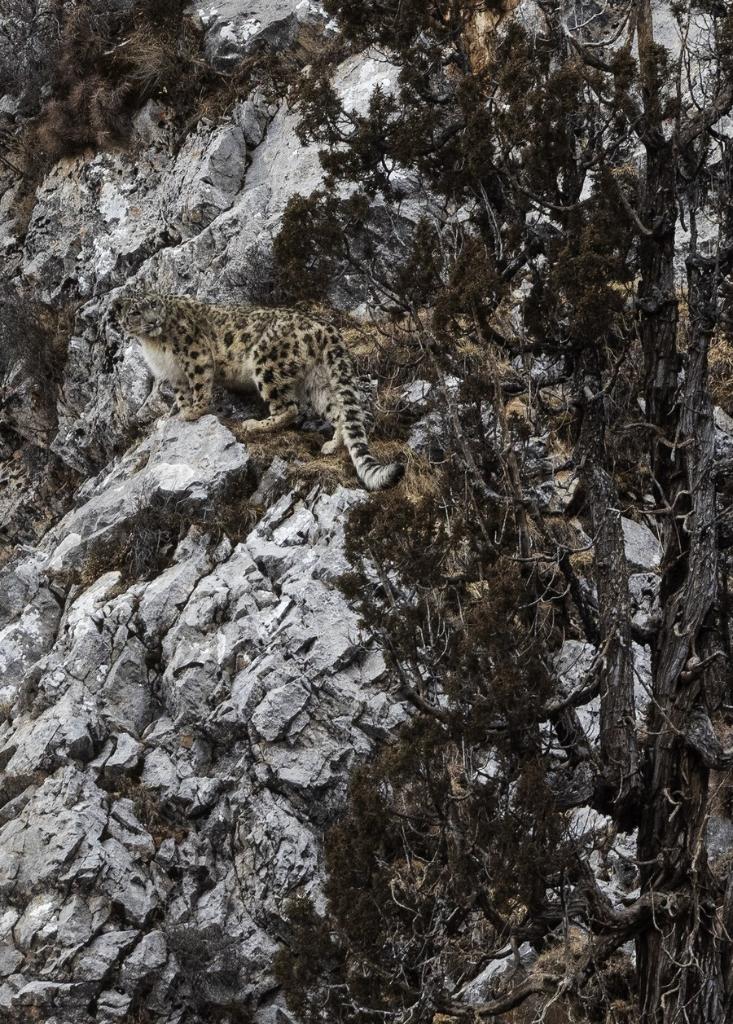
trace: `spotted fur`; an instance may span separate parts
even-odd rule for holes
[[[334,438],[323,445],[322,452],[329,455],[345,444],[360,480],[369,491],[394,486],[404,473],[401,463],[380,463],[368,451],[363,402],[355,384],[357,379],[354,366],[336,328],[317,317],[293,310],[238,306],[210,305],[185,297],[146,292],[118,298],[111,308],[111,318],[117,326],[138,337],[151,370],[158,378],[168,380],[175,388],[177,408],[183,418],[194,421],[209,409],[215,379],[234,389],[254,385],[270,411],[265,419],[244,421],[243,427],[252,434],[268,432],[294,422],[301,404],[307,404],[333,424]]]

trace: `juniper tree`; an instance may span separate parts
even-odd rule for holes
[[[280,965],[291,998],[307,1019],[429,1021],[436,1012],[472,1019],[461,997],[466,961],[477,971],[499,951],[527,941],[546,956],[476,1012],[479,1020],[501,1015],[528,999],[577,1019],[715,1023],[733,1015],[733,881],[711,869],[706,828],[721,777],[733,760],[722,739],[730,698],[731,658],[726,618],[727,568],[708,366],[710,344],[727,336],[731,323],[733,12],[717,2],[569,2],[503,3],[328,0],[327,7],[356,46],[372,45],[402,68],[395,93],[376,90],[364,115],[345,108],[317,62],[298,89],[302,137],[322,143],[326,188],[291,204],[276,249],[285,280],[302,296],[322,293],[344,267],[363,275],[377,303],[412,320],[422,359],[465,380],[446,420],[454,428],[438,491],[414,518],[388,507],[354,523],[371,562],[360,579],[366,614],[390,654],[390,667],[417,711],[409,730],[356,779],[345,823],[330,836],[326,920],[300,905],[293,911],[294,947]],[[522,471],[506,430],[487,437],[483,405],[490,403],[500,421],[503,396],[486,354],[512,359],[524,355],[560,357],[570,404],[565,428],[582,486],[572,510],[584,513],[594,549],[586,586],[571,549],[523,486]],[[641,636],[632,622],[621,513],[644,497],[662,542],[660,615]],[[619,910],[600,889],[589,862],[600,837],[567,833],[567,811],[586,804],[608,817],[614,831],[637,835],[638,892]],[[584,685],[571,695],[557,691],[551,655],[565,634],[588,639],[598,652]],[[398,218],[407,172],[431,198],[430,211],[411,233],[394,230],[404,258],[394,262],[377,235]],[[651,699],[643,717],[635,706],[633,641],[651,647]],[[574,710],[600,696],[600,741],[587,737]],[[634,974],[619,952],[632,939],[636,947]],[[407,583],[409,602],[394,592],[392,570]],[[548,955],[564,935],[564,963]]]

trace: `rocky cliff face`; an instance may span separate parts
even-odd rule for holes
[[[219,395],[217,413],[190,424],[167,418],[168,400],[156,390],[137,345],[104,325],[109,298],[119,286],[145,283],[210,300],[255,300],[287,200],[318,188],[323,174],[315,146],[302,146],[294,132],[298,117],[283,100],[254,89],[219,118],[198,120],[184,135],[162,99],[150,99],[136,114],[128,148],[61,158],[39,182],[26,226],[18,227],[19,181],[3,167],[0,231],[5,283],[20,284],[52,307],[75,303],[58,390],[28,373],[20,382],[23,400],[3,406],[0,511],[4,542],[0,608],[0,1019],[79,1024],[131,1020],[161,1024],[208,1021],[286,1024],[292,1021],[272,974],[273,959],[285,936],[284,909],[293,893],[320,894],[323,831],[342,805],[351,769],[398,729],[409,713],[381,651],[336,583],[350,568],[343,546],[348,511],[366,498],[358,486],[296,486],[283,459],[255,460],[235,432],[248,400]],[[263,40],[278,52],[336,32],[316,3],[280,0],[246,3],[196,4],[208,62],[224,72]],[[640,633],[656,608],[660,547],[648,527],[625,521],[635,620]],[[532,498],[554,511],[568,507],[576,483],[546,435],[521,444],[526,466],[533,465]],[[351,54],[334,69],[333,85],[353,109],[364,109],[376,85],[389,92],[397,71],[382,53]],[[402,399],[416,411],[410,446],[425,454],[443,427],[438,413],[422,407],[430,389],[419,380]],[[597,653],[590,645],[567,641],[558,659],[558,677],[571,693]],[[634,653],[642,709],[650,651],[637,643]],[[20,119],[29,95],[8,92],[0,109]],[[495,970],[490,964],[465,997],[479,1002]],[[347,279],[340,300],[353,309],[365,298]],[[420,216],[420,198],[408,193],[403,212],[408,223]],[[25,364],[20,356],[3,370],[6,390]],[[593,739],[595,704],[583,724]],[[534,367],[537,387],[554,386]],[[721,446],[731,433],[721,419]]]
[[[1,673],[3,706],[11,712],[0,735],[3,797],[0,856],[3,901],[0,1006],[13,1020],[34,1012],[43,1020],[120,1020],[143,1004],[154,1019],[204,1019],[216,1009],[251,1007],[258,1021],[289,1020],[273,991],[271,964],[282,927],[282,908],[290,893],[318,885],[320,831],[343,799],[350,766],[397,726],[406,712],[384,683],[384,662],[332,581],[347,568],[343,552],[343,516],[362,493],[354,490],[281,496],[239,543],[208,531],[202,511],[219,503],[226,489],[248,490],[248,453],[212,415],[194,424],[167,423],[86,487],[84,500],[28,555],[5,567]],[[192,525],[159,574],[144,582],[127,582],[123,571],[100,571],[110,535],[131,530],[161,499],[166,513],[190,517]],[[258,495],[267,502],[278,480],[276,466]],[[86,579],[68,586],[76,571]]]
[[[6,279],[24,283],[45,304],[79,301],[58,394],[28,384],[25,399],[6,414],[3,519],[6,537],[0,618],[0,1019],[57,1021],[186,1020],[289,1021],[272,976],[272,961],[283,932],[283,907],[292,893],[319,889],[321,832],[345,797],[350,767],[395,730],[407,712],[386,679],[384,660],[333,581],[345,571],[344,527],[349,508],[366,497],[358,487],[325,490],[317,484],[294,493],[281,459],[257,472],[246,447],[212,414],[193,424],[171,420],[136,346],[103,326],[108,296],[117,286],[141,281],[204,298],[245,300],[253,296],[285,203],[295,191],[310,192],[322,179],[316,149],[297,142],[294,113],[255,90],[219,121],[202,121],[181,140],[165,104],[150,100],[136,116],[128,149],[61,158],[39,184],[25,233],[15,223],[18,183],[8,175],[0,208]],[[275,48],[295,46],[303,30],[318,35],[332,31],[315,4],[285,2],[200,7],[207,58],[218,68],[240,59],[261,37]],[[357,106],[395,73],[382,58],[367,53],[349,59],[335,71],[336,86]],[[48,410],[42,472],[56,465],[72,471],[73,489],[54,495],[45,490],[26,448],[37,436],[39,409]]]

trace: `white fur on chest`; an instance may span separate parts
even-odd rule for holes
[[[160,380],[166,380],[172,383],[176,383],[184,378],[184,374],[177,359],[170,350],[164,351],[161,346],[141,339],[141,345],[144,357],[153,375]]]

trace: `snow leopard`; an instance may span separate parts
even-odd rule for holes
[[[345,444],[361,483],[370,491],[391,487],[401,479],[405,468],[400,462],[382,463],[371,455],[367,441],[364,403],[359,392],[354,364],[336,327],[314,314],[283,308],[209,304],[191,298],[149,291],[119,295],[110,306],[111,323],[139,339],[146,361],[156,378],[168,380],[175,390],[177,412],[186,420],[196,420],[209,409],[215,380],[236,389],[254,385],[270,411],[266,418],[245,420],[242,429],[251,434],[270,432],[294,422],[302,405],[307,405],[334,425],[334,437],[321,448],[323,454],[332,454]]]

